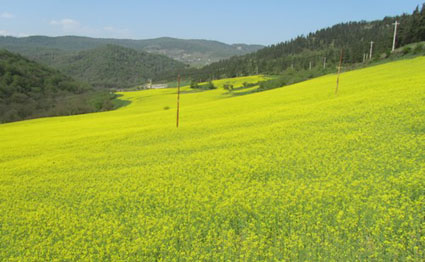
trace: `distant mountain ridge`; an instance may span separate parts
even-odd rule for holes
[[[57,37],[39,36],[20,37],[0,36],[0,47],[31,57],[41,50],[46,50],[58,52],[79,51],[91,49],[106,45],[111,44],[134,49],[138,51],[145,51],[150,53],[161,54],[190,65],[195,66],[201,66],[234,56],[247,54],[265,47],[261,45],[233,44],[227,44],[217,41],[193,39],[181,39],[166,37],[142,40],[102,38],[95,38],[76,36],[61,36]]]
[[[159,74],[171,70],[182,69],[187,66],[183,63],[162,55],[145,52],[140,52],[133,49],[115,45],[108,44],[103,46],[81,51],[70,51],[58,54],[49,52],[40,52],[32,57],[35,60],[52,67],[80,81],[86,82],[96,87],[105,88],[126,88],[142,84],[148,81],[148,79],[153,79]]]

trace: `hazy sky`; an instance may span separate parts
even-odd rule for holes
[[[287,40],[298,35],[308,33],[340,22],[381,19],[385,16],[401,14],[405,12],[411,13],[416,6],[422,4],[425,0],[300,0],[296,1],[282,0],[209,0],[178,0],[174,1],[154,0],[115,0],[0,0],[0,35],[26,36],[31,35],[47,35],[51,36],[66,35],[79,35],[97,37],[105,37],[143,39],[165,36],[184,38],[208,39],[231,43],[271,44]]]

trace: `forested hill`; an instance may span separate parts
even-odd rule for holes
[[[111,100],[112,98],[107,91],[95,91],[90,85],[77,82],[71,78],[58,71],[29,60],[19,55],[0,49],[0,123],[45,116],[66,115],[91,112],[111,109],[113,106]]]
[[[33,36],[20,38],[7,36],[8,37],[0,36],[0,46],[11,51],[20,53],[28,57],[44,52],[48,52],[65,53],[71,51],[79,51],[91,49],[110,44],[112,44],[134,49],[138,51],[145,51],[151,53],[164,55],[190,65],[197,66],[201,66],[227,58],[236,55],[241,55],[253,52],[263,47],[260,45],[235,44],[231,45],[216,41],[191,39],[188,40],[165,37],[153,39],[140,40],[120,39],[110,39],[94,38],[74,36],[49,37],[45,36]]]
[[[340,55],[341,49],[344,49],[344,63],[353,63],[362,62],[365,54],[369,54],[370,42],[374,41],[373,52],[373,59],[387,57],[391,52],[395,19],[400,22],[398,33],[397,46],[402,46],[411,43],[425,40],[425,3],[421,9],[417,8],[412,14],[406,14],[395,17],[387,17],[381,20],[369,22],[363,21],[338,24],[305,36],[300,36],[294,39],[264,48],[253,53],[213,63],[198,70],[192,69],[181,72],[185,76],[198,80],[206,80],[212,78],[234,77],[240,75],[249,75],[258,73],[269,74],[279,74],[292,67],[296,70],[308,69],[311,61],[312,67],[321,67],[325,58],[328,66],[335,67]],[[174,73],[167,74],[163,78],[173,77]]]
[[[97,87],[114,88],[126,88],[145,83],[149,79],[155,78],[159,73],[173,69],[181,69],[187,66],[182,63],[162,55],[139,52],[133,49],[123,47],[114,45],[106,45],[92,49],[64,54],[60,54],[47,52],[41,52],[33,57],[38,61],[51,66],[78,80],[87,82]]]

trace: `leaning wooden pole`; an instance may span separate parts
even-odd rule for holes
[[[179,125],[179,108],[180,92],[180,73],[178,76],[178,82],[177,97],[177,111],[176,126],[178,129]]]
[[[339,64],[338,68],[337,83],[335,91],[335,95],[336,94],[338,93],[339,83],[340,75],[342,67],[343,57],[343,49],[341,49],[341,52]]]

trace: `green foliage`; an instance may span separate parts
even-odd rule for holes
[[[113,45],[107,45],[92,49],[83,51],[62,56],[48,56],[47,58],[43,56],[37,59],[58,69],[68,75],[73,77],[78,80],[87,82],[96,87],[117,89],[133,87],[144,83],[149,79],[155,79],[158,74],[174,69],[183,69],[185,65],[170,58],[160,55],[141,52],[131,49]]]
[[[414,54],[418,54],[423,52],[424,50],[424,45],[422,43],[418,43],[415,47],[413,51]]]
[[[199,69],[186,69],[181,75],[202,81],[213,78],[221,78],[253,75],[258,73],[270,75],[281,74],[291,68],[298,70],[308,70],[311,61],[313,67],[320,67],[326,57],[327,67],[335,69],[339,61],[341,49],[344,49],[343,63],[350,65],[363,62],[363,55],[369,52],[371,40],[375,41],[373,61],[377,60],[384,54],[390,54],[392,47],[393,28],[392,24],[397,19],[400,23],[400,36],[397,43],[398,47],[425,40],[425,3],[420,12],[418,8],[413,14],[394,17],[387,17],[381,20],[369,22],[363,21],[338,24],[331,27],[322,29],[304,36],[300,36],[288,41],[267,47],[246,55],[234,57],[214,63]],[[164,74],[162,78],[168,78]]]
[[[316,69],[310,70],[300,70],[298,71],[291,69],[286,70],[284,73],[272,79],[264,81],[258,83],[260,87],[256,91],[262,91],[281,87],[304,81],[327,73],[327,70],[320,69]]]
[[[101,47],[110,44],[133,49],[139,51],[165,55],[178,61],[195,66],[202,66],[217,61],[237,55],[243,55],[258,50],[264,46],[258,45],[251,45],[239,44],[229,45],[217,41],[201,40],[188,40],[165,37],[154,39],[141,40],[119,39],[104,39],[74,36],[49,37],[45,36],[16,37],[4,36],[0,36],[0,46],[14,52],[17,52],[32,58],[40,58],[40,62],[48,61],[77,52]],[[47,64],[52,66],[54,64]]]
[[[241,85],[245,88],[248,88],[258,85],[258,83],[253,83],[245,82]]]
[[[234,87],[232,84],[224,84],[223,88],[228,91],[230,92],[233,91]]]
[[[408,54],[412,52],[412,48],[408,46],[407,46],[403,48],[402,52],[404,55]]]
[[[204,84],[204,88],[212,90],[210,89],[216,89],[217,87],[212,83],[214,82],[210,81],[205,85]]]
[[[199,88],[199,86],[198,82],[194,81],[191,81],[190,84],[190,88],[195,89]]]
[[[210,90],[218,88],[213,84],[212,80],[206,83],[200,84],[199,83],[195,81],[191,81],[190,86],[190,88],[195,89],[205,89]]]
[[[113,97],[107,91],[95,91],[87,84],[77,82],[61,73],[31,61],[19,55],[14,54],[4,50],[0,50],[0,123],[45,116],[60,115],[68,115],[107,110],[114,107],[110,104]]]
[[[411,15],[404,15],[401,17],[400,30],[398,36],[398,41],[400,45],[406,45],[412,43],[418,42],[425,41],[425,2],[420,10],[418,6]]]

